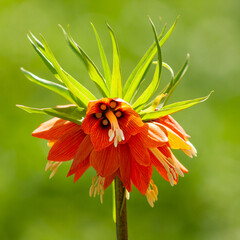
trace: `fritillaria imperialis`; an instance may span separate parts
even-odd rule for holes
[[[54,56],[45,39],[40,34],[41,42],[30,32],[28,37],[33,47],[59,82],[45,80],[24,69],[22,71],[28,79],[59,94],[68,100],[71,104],[47,108],[34,108],[18,105],[21,108],[31,113],[47,114],[54,117],[48,121],[41,124],[32,134],[35,137],[47,139],[50,149],[46,169],[52,171],[50,177],[54,175],[61,164],[66,161],[72,161],[68,176],[74,175],[75,182],[91,167],[95,169],[96,173],[89,191],[90,196],[99,194],[102,202],[104,191],[116,180],[120,186],[116,192],[116,196],[119,195],[118,191],[124,193],[121,205],[116,211],[122,210],[126,200],[132,190],[133,184],[141,194],[146,196],[148,202],[153,207],[158,195],[158,189],[152,178],[154,167],[161,176],[173,186],[177,184],[179,176],[183,177],[188,171],[177,159],[170,149],[180,149],[190,157],[196,156],[197,152],[193,145],[189,142],[189,137],[183,129],[174,119],[171,114],[189,107],[206,100],[209,96],[175,103],[167,105],[169,98],[184,75],[188,67],[189,55],[176,75],[168,64],[162,61],[161,48],[175,28],[176,21],[165,34],[165,26],[159,36],[154,25],[150,19],[155,41],[138,63],[126,81],[122,81],[119,52],[115,36],[110,26],[107,24],[111,37],[113,49],[113,62],[111,71],[101,42],[96,30],[92,24],[97,41],[102,62],[103,75],[90,58],[84,51],[73,39],[69,32],[62,29],[68,43],[87,68],[90,78],[95,83],[103,96],[98,100],[93,93],[62,68]],[[170,81],[162,90],[158,90],[161,77],[162,68],[166,68],[170,73]],[[150,77],[146,74],[151,67],[155,67],[155,71],[151,81],[145,90],[141,88],[142,82]],[[125,82],[124,87],[121,82]]]

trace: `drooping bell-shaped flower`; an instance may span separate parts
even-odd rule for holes
[[[161,48],[172,32],[176,22],[164,36],[164,31],[158,36],[151,20],[155,41],[142,58],[130,75],[123,88],[121,74],[118,48],[113,31],[108,25],[113,45],[113,68],[111,72],[99,37],[93,25],[99,48],[104,72],[103,76],[93,62],[77,43],[73,39],[70,34],[63,29],[67,41],[86,66],[90,77],[97,85],[102,94],[102,99],[97,99],[91,92],[75,79],[60,66],[44,38],[40,41],[30,33],[28,37],[37,53],[41,56],[47,66],[54,74],[60,84],[40,78],[22,68],[22,70],[28,79],[61,95],[72,103],[69,105],[38,109],[19,105],[19,107],[31,113],[40,113],[55,117],[42,124],[31,134],[35,137],[46,139],[50,148],[46,169],[52,171],[50,177],[54,176],[62,162],[73,161],[68,176],[74,175],[74,181],[78,180],[89,167],[95,168],[96,173],[89,191],[90,196],[99,194],[102,202],[104,191],[117,176],[121,180],[126,190],[127,196],[132,190],[132,184],[145,196],[152,207],[158,196],[158,190],[152,178],[153,168],[157,170],[161,176],[173,186],[178,182],[178,176],[183,177],[188,171],[177,159],[170,149],[180,149],[190,157],[196,156],[197,152],[193,145],[189,142],[189,137],[180,125],[173,119],[172,114],[206,100],[209,96],[201,98],[166,105],[171,94],[182,78],[188,66],[188,58],[176,76],[170,66],[162,61]],[[154,94],[158,89],[163,66],[171,72],[171,79],[168,85],[156,96]],[[141,94],[136,94],[151,65],[155,66],[155,72],[152,80],[146,89]],[[152,61],[157,54],[157,62]]]

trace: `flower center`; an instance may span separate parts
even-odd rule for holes
[[[106,114],[107,119],[110,121],[111,125],[111,130],[110,128],[108,134],[109,138],[109,142],[111,142],[114,138],[114,146],[117,147],[118,143],[125,140],[125,138],[122,130],[120,129],[116,115],[111,111],[108,111]],[[115,112],[117,113],[119,112],[122,116],[122,113],[120,111]]]

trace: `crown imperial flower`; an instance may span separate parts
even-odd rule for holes
[[[54,176],[59,166],[64,162],[73,160],[67,176],[74,175],[74,181],[78,180],[88,168],[93,167],[96,173],[89,190],[90,197],[99,194],[102,203],[105,189],[118,177],[121,181],[128,197],[132,189],[132,183],[146,198],[152,208],[158,196],[158,189],[152,179],[153,167],[157,170],[160,175],[173,186],[177,184],[179,176],[183,177],[188,171],[177,159],[170,149],[180,149],[190,157],[196,156],[197,152],[189,140],[189,136],[170,114],[187,108],[201,102],[205,101],[209,96],[166,105],[169,98],[187,70],[189,57],[176,75],[168,64],[162,61],[161,48],[171,34],[176,25],[176,21],[164,36],[165,27],[160,35],[157,35],[154,25],[150,19],[154,35],[155,41],[142,58],[130,75],[123,88],[122,83],[118,46],[112,29],[107,25],[111,36],[113,48],[113,67],[111,71],[99,37],[93,25],[93,29],[97,39],[104,72],[103,76],[94,63],[78,44],[74,41],[69,32],[63,31],[69,44],[85,65],[91,78],[96,84],[102,94],[102,98],[98,99],[90,91],[63,69],[57,61],[44,38],[40,42],[32,33],[28,36],[34,48],[54,75],[60,84],[40,78],[24,69],[21,69],[28,79],[59,94],[69,100],[72,104],[50,108],[32,108],[20,105],[19,107],[31,113],[47,114],[54,117],[48,121],[41,124],[32,134],[35,137],[46,139],[50,148],[46,169],[52,171],[50,178]],[[171,73],[170,81],[154,99],[154,95],[158,88],[163,66]],[[148,87],[140,94],[136,94],[148,71],[151,66],[155,66],[155,72],[152,80]],[[153,63],[154,55],[157,55],[157,61]]]

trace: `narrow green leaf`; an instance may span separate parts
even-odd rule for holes
[[[89,90],[88,90],[84,87],[76,80],[64,71],[59,64],[53,54],[46,41],[42,35],[40,35],[42,40],[42,43],[44,47],[45,53],[45,55],[50,62],[51,62],[62,81],[66,86],[82,103],[86,108],[87,106],[89,101],[95,99],[95,97],[91,94]],[[85,95],[82,91],[88,92],[88,96]]]
[[[128,102],[130,102],[134,93],[136,88],[137,88],[141,81],[143,76],[148,68],[148,65],[151,64],[152,60],[157,52],[156,42],[154,42],[154,43],[148,50],[137,65],[133,71],[130,75],[124,87],[124,100]],[[163,37],[162,37],[160,33],[160,37],[158,37],[160,47],[164,46],[163,45],[170,36],[172,33],[176,25],[178,18],[177,18],[173,25]],[[164,32],[163,30],[162,33]]]
[[[105,77],[106,83],[109,89],[111,89],[111,72],[106,55],[100,39],[98,34],[92,22],[91,25],[94,31],[98,45],[101,58],[103,68]]]
[[[67,99],[69,101],[76,104],[80,104],[79,100],[65,87],[61,85],[54,82],[50,81],[40,78],[32,73],[28,71],[23,68],[21,68],[21,70],[24,74],[29,80],[46,88],[54,92],[55,92],[60,95]]]
[[[139,115],[141,116],[142,120],[147,121],[159,118],[182,110],[190,107],[197,104],[205,101],[209,98],[213,91],[211,91],[209,95],[205,97],[195,99],[191,100],[183,101],[175,103],[165,106],[159,110],[147,113],[141,113],[140,111]]]
[[[115,191],[115,180],[113,180],[112,185],[113,197],[112,195],[113,199],[113,210],[112,208],[113,212],[113,220],[115,224],[116,222],[116,206]]]
[[[112,72],[111,91],[111,97],[117,97],[122,98],[122,83],[120,65],[119,52],[117,42],[113,31],[111,27],[110,27],[108,23],[107,26],[109,30],[112,41],[113,51],[113,68]]]
[[[52,116],[67,120],[75,123],[81,125],[82,121],[86,114],[86,109],[78,107],[79,106],[68,106],[70,105],[64,106],[58,106],[54,108],[33,108],[21,105],[18,105],[16,106],[24,110],[29,113],[38,113]]]
[[[90,58],[83,50],[73,39],[69,32],[69,28],[68,31],[68,33],[65,31],[61,25],[59,25],[61,28],[64,34],[67,41],[76,54],[77,54],[84,63],[88,71],[88,73],[90,77],[97,85],[97,86],[102,93],[105,97],[109,97],[110,94],[107,86],[105,80],[96,66]]]
[[[136,111],[140,111],[152,96],[154,94],[158,87],[160,80],[161,71],[162,67],[162,60],[161,49],[159,44],[155,27],[151,19],[149,17],[150,23],[151,23],[155,39],[158,53],[158,59],[156,68],[153,79],[151,83],[148,87],[143,93],[137,100],[133,105],[133,107]]]
[[[163,104],[165,105],[169,99],[169,98],[175,89],[182,79],[185,74],[187,70],[189,65],[189,60],[190,56],[188,53],[187,56],[186,60],[184,64],[177,74],[172,80],[164,92],[165,94],[166,92],[167,96],[165,99]]]

